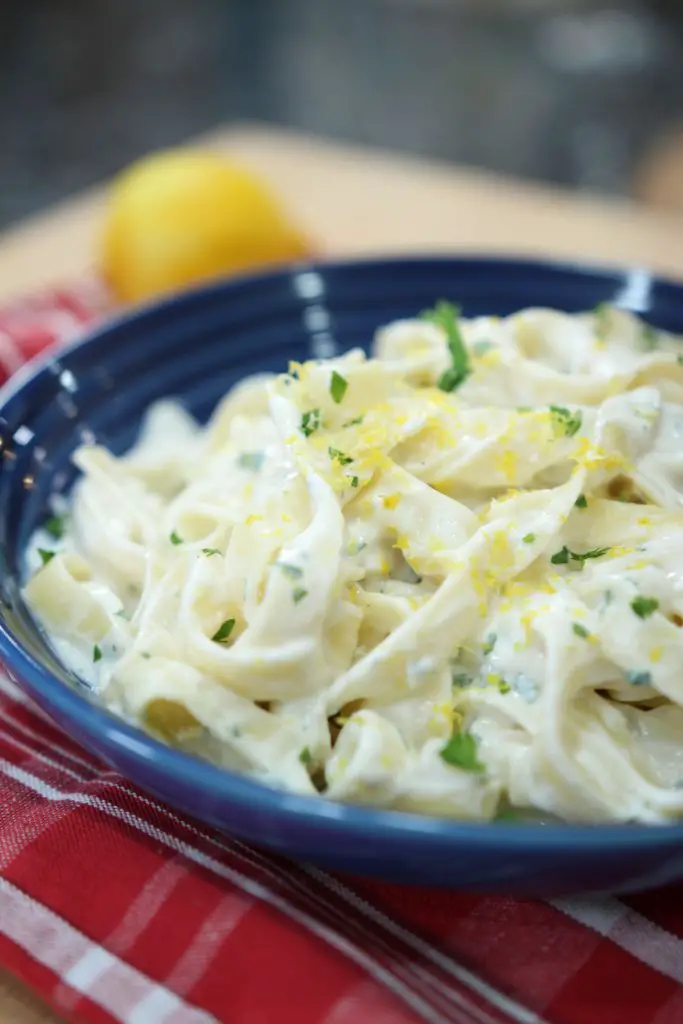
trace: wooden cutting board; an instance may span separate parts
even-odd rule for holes
[[[636,263],[683,276],[683,217],[615,200],[585,198],[534,184],[516,182],[484,173],[349,146],[279,130],[241,127],[221,129],[200,141],[240,157],[268,179],[323,252],[341,255],[454,250],[501,251]],[[0,301],[39,285],[75,278],[93,264],[94,241],[101,219],[103,196],[99,188],[42,214],[0,237]]]
[[[344,255],[461,250],[560,256],[638,264],[683,277],[683,218],[618,201],[579,197],[537,185],[515,182],[479,172],[368,150],[264,127],[238,126],[217,131],[200,141],[240,157],[269,181],[308,232],[323,254]],[[70,281],[92,268],[95,238],[101,220],[103,193],[97,189],[36,217],[0,237],[0,302],[45,285]],[[20,984],[0,969],[0,1020],[20,1024],[53,1024],[59,1019]]]

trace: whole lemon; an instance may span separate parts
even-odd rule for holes
[[[134,302],[186,287],[195,282],[306,256],[311,251],[304,237],[288,221],[269,189],[251,172],[213,152],[185,149],[157,153],[132,165],[115,180],[111,188],[101,241],[100,265],[104,275],[118,300]]]

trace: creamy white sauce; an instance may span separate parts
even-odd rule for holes
[[[434,814],[487,819],[509,805],[567,819],[664,821],[683,814],[683,681],[680,675],[683,610],[683,375],[674,338],[654,334],[624,312],[604,310],[578,318],[543,310],[459,323],[442,310],[435,320],[405,321],[382,330],[376,340],[377,361],[358,353],[293,368],[293,375],[247,380],[226,398],[205,430],[171,401],[152,408],[135,449],[119,459],[94,445],[75,454],[81,478],[64,515],[64,537],[39,529],[26,552],[27,597],[62,660],[117,712],[200,756],[296,791]],[[621,479],[650,502],[644,506],[617,501]]]

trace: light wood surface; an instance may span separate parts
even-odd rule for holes
[[[683,217],[620,202],[580,198],[539,186],[514,182],[477,172],[347,146],[282,131],[247,126],[219,131],[200,141],[238,156],[268,179],[323,253],[342,255],[459,250],[540,254],[634,263],[683,277]],[[92,267],[95,238],[103,207],[103,192],[97,190],[50,210],[0,237],[0,302],[47,284],[70,281]],[[14,979],[0,970],[0,1021],[15,1024],[54,1024],[58,1019]]]
[[[514,182],[483,173],[342,145],[282,131],[246,127],[217,132],[201,141],[241,157],[272,183],[292,212],[326,252],[343,255],[458,249],[545,254],[636,263],[683,275],[683,217],[618,201],[577,197],[537,185]],[[95,190],[41,215],[6,233],[0,241],[0,301],[37,285],[67,280],[90,268],[103,204],[102,190]]]
[[[675,130],[670,130],[660,138],[656,142],[641,164],[635,177],[634,186],[635,195],[646,202],[663,210],[669,209],[683,218],[683,126],[679,125]]]

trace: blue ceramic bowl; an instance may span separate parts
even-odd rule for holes
[[[12,675],[69,734],[143,788],[213,826],[289,856],[349,872],[405,882],[542,895],[580,891],[620,891],[664,884],[683,877],[683,824],[664,827],[470,824],[343,805],[275,790],[174,751],[114,717],[56,660],[20,597],[21,558],[32,530],[45,517],[49,495],[68,490],[74,475],[69,459],[76,445],[94,436],[119,453],[132,444],[144,409],[160,397],[175,396],[204,421],[222,395],[239,377],[259,371],[285,369],[288,360],[328,355],[354,346],[367,347],[376,326],[411,315],[445,297],[461,304],[465,315],[509,313],[534,304],[575,312],[609,300],[644,315],[655,325],[683,333],[683,287],[652,278],[649,273],[511,260],[446,258],[393,260],[303,266],[288,271],[219,284],[143,310],[100,329],[57,356],[42,359],[0,391],[0,555],[0,655]]]

